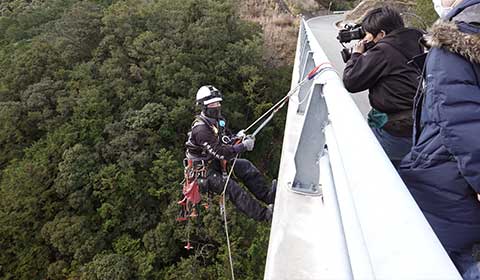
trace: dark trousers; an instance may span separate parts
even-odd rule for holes
[[[456,267],[462,276],[463,279],[466,280],[480,279],[480,268],[479,263],[474,258],[472,254],[472,250],[454,251],[449,251],[447,248],[447,252]]]
[[[271,210],[259,202],[261,201],[267,204],[273,204],[275,197],[275,192],[272,191],[270,186],[266,182],[264,177],[254,165],[249,161],[245,159],[237,159],[234,169],[234,176],[244,183],[249,192],[240,186],[233,176],[230,179],[226,191],[226,195],[239,210],[248,216],[258,221],[271,220]],[[202,192],[212,192],[216,194],[221,194],[225,185],[225,179],[222,174],[220,166],[218,162],[214,162],[209,168],[205,180],[200,179],[199,183]]]

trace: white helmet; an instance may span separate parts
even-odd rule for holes
[[[216,102],[221,102],[222,100],[222,96],[219,90],[214,87],[210,85],[206,85],[199,88],[196,95],[196,100],[197,104],[206,106],[207,105]]]

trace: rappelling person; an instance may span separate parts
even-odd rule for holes
[[[241,212],[258,221],[270,221],[272,217],[273,206],[276,190],[276,183],[272,184],[272,187],[268,186],[265,179],[259,171],[249,160],[237,158],[234,164],[234,158],[240,153],[253,150],[255,139],[251,136],[246,136],[241,132],[235,135],[230,134],[225,120],[221,114],[221,108],[222,96],[219,90],[210,85],[200,87],[196,95],[196,103],[202,108],[200,114],[195,117],[186,144],[186,156],[185,165],[187,177],[196,181],[202,194],[221,194],[225,190],[226,195]],[[248,192],[243,188],[232,178],[228,179],[228,184],[225,189],[225,185],[228,170],[232,164],[235,177],[240,179],[250,191]]]

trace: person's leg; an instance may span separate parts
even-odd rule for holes
[[[231,177],[226,190],[226,194],[230,200],[236,207],[238,209],[246,215],[258,221],[267,221],[271,220],[272,214],[270,209],[261,205],[261,203],[255,199],[234,180]],[[222,193],[225,185],[225,180],[220,172],[213,170],[209,170],[207,178],[199,180],[199,184],[202,190],[212,192],[219,195]]]
[[[273,204],[275,199],[276,189],[272,189],[266,182],[264,177],[259,171],[249,160],[243,159],[237,159],[236,163],[234,167],[234,172],[236,176],[245,184],[249,191],[253,193],[256,198],[268,204]]]
[[[410,152],[412,144],[412,140],[411,137],[400,137],[394,136],[390,134],[384,130],[380,128],[371,128],[372,131],[381,145],[387,155],[392,162],[394,166],[398,169],[400,163],[403,158],[406,154]]]
[[[272,211],[269,207],[264,207],[259,201],[253,198],[251,194],[246,191],[240,186],[234,180],[230,179],[229,184],[227,188],[227,194],[229,198],[236,207],[238,209],[245,214],[255,220],[260,221],[270,221],[272,218]]]
[[[476,280],[480,279],[480,264],[479,262],[475,262],[468,268],[466,272],[462,274],[463,279],[468,280]]]
[[[462,276],[463,279],[466,280],[480,279],[480,271],[479,264],[473,257],[471,251],[448,251],[449,256]]]

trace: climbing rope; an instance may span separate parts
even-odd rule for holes
[[[254,126],[262,119],[274,110],[277,106],[282,107],[283,107],[283,105],[293,93],[295,93],[298,88],[302,85],[308,81],[308,79],[306,78],[303,80],[292,89],[279,101],[268,110],[261,116],[254,121],[251,125],[247,127],[244,131],[245,132],[252,128]]]
[[[224,226],[226,235],[228,252],[230,265],[231,273],[232,280],[235,280],[233,264],[231,249],[231,247],[229,237],[227,218],[227,216],[225,204],[225,193],[232,173],[235,165],[238,158],[238,154],[237,154],[233,162],[228,175],[221,195],[221,206],[220,204],[222,214],[224,221]]]
[[[262,125],[255,131],[254,136],[271,120],[273,116],[279,109],[283,107],[292,95],[303,85],[307,82],[311,80],[320,73],[325,70],[334,68],[328,62],[324,62],[315,67],[312,71],[309,72],[305,78],[301,81],[293,88],[281,99],[262,115],[258,118],[249,126],[242,131],[245,133],[258,123],[258,122],[264,118],[269,114],[272,113]],[[321,67],[327,65],[327,66],[322,68]],[[302,104],[304,100],[303,99]]]
[[[316,67],[300,82],[292,89],[279,101],[260,117],[256,120],[248,127],[243,131],[245,132],[252,128],[255,125],[262,119],[270,113],[272,113],[256,130],[253,134],[254,137],[272,118],[274,114],[285,105],[286,101],[304,84],[308,81],[313,79],[316,75],[323,71],[323,70],[331,68],[331,66],[320,69],[322,65],[326,64],[328,63],[322,63]],[[235,165],[238,158],[238,153],[235,157],[227,177],[226,178],[224,187],[221,195],[220,210],[222,213],[223,218],[226,237],[229,260],[232,280],[235,280],[231,247],[229,236],[228,227],[227,213],[225,205],[225,193]],[[245,133],[242,137],[242,141],[245,136]],[[302,102],[302,103],[306,100],[306,96]]]
[[[301,105],[308,99],[312,92],[313,91],[308,91],[308,92],[303,99],[300,100],[300,98],[298,101],[294,101],[294,99],[293,99],[289,102],[296,103],[298,106]]]

